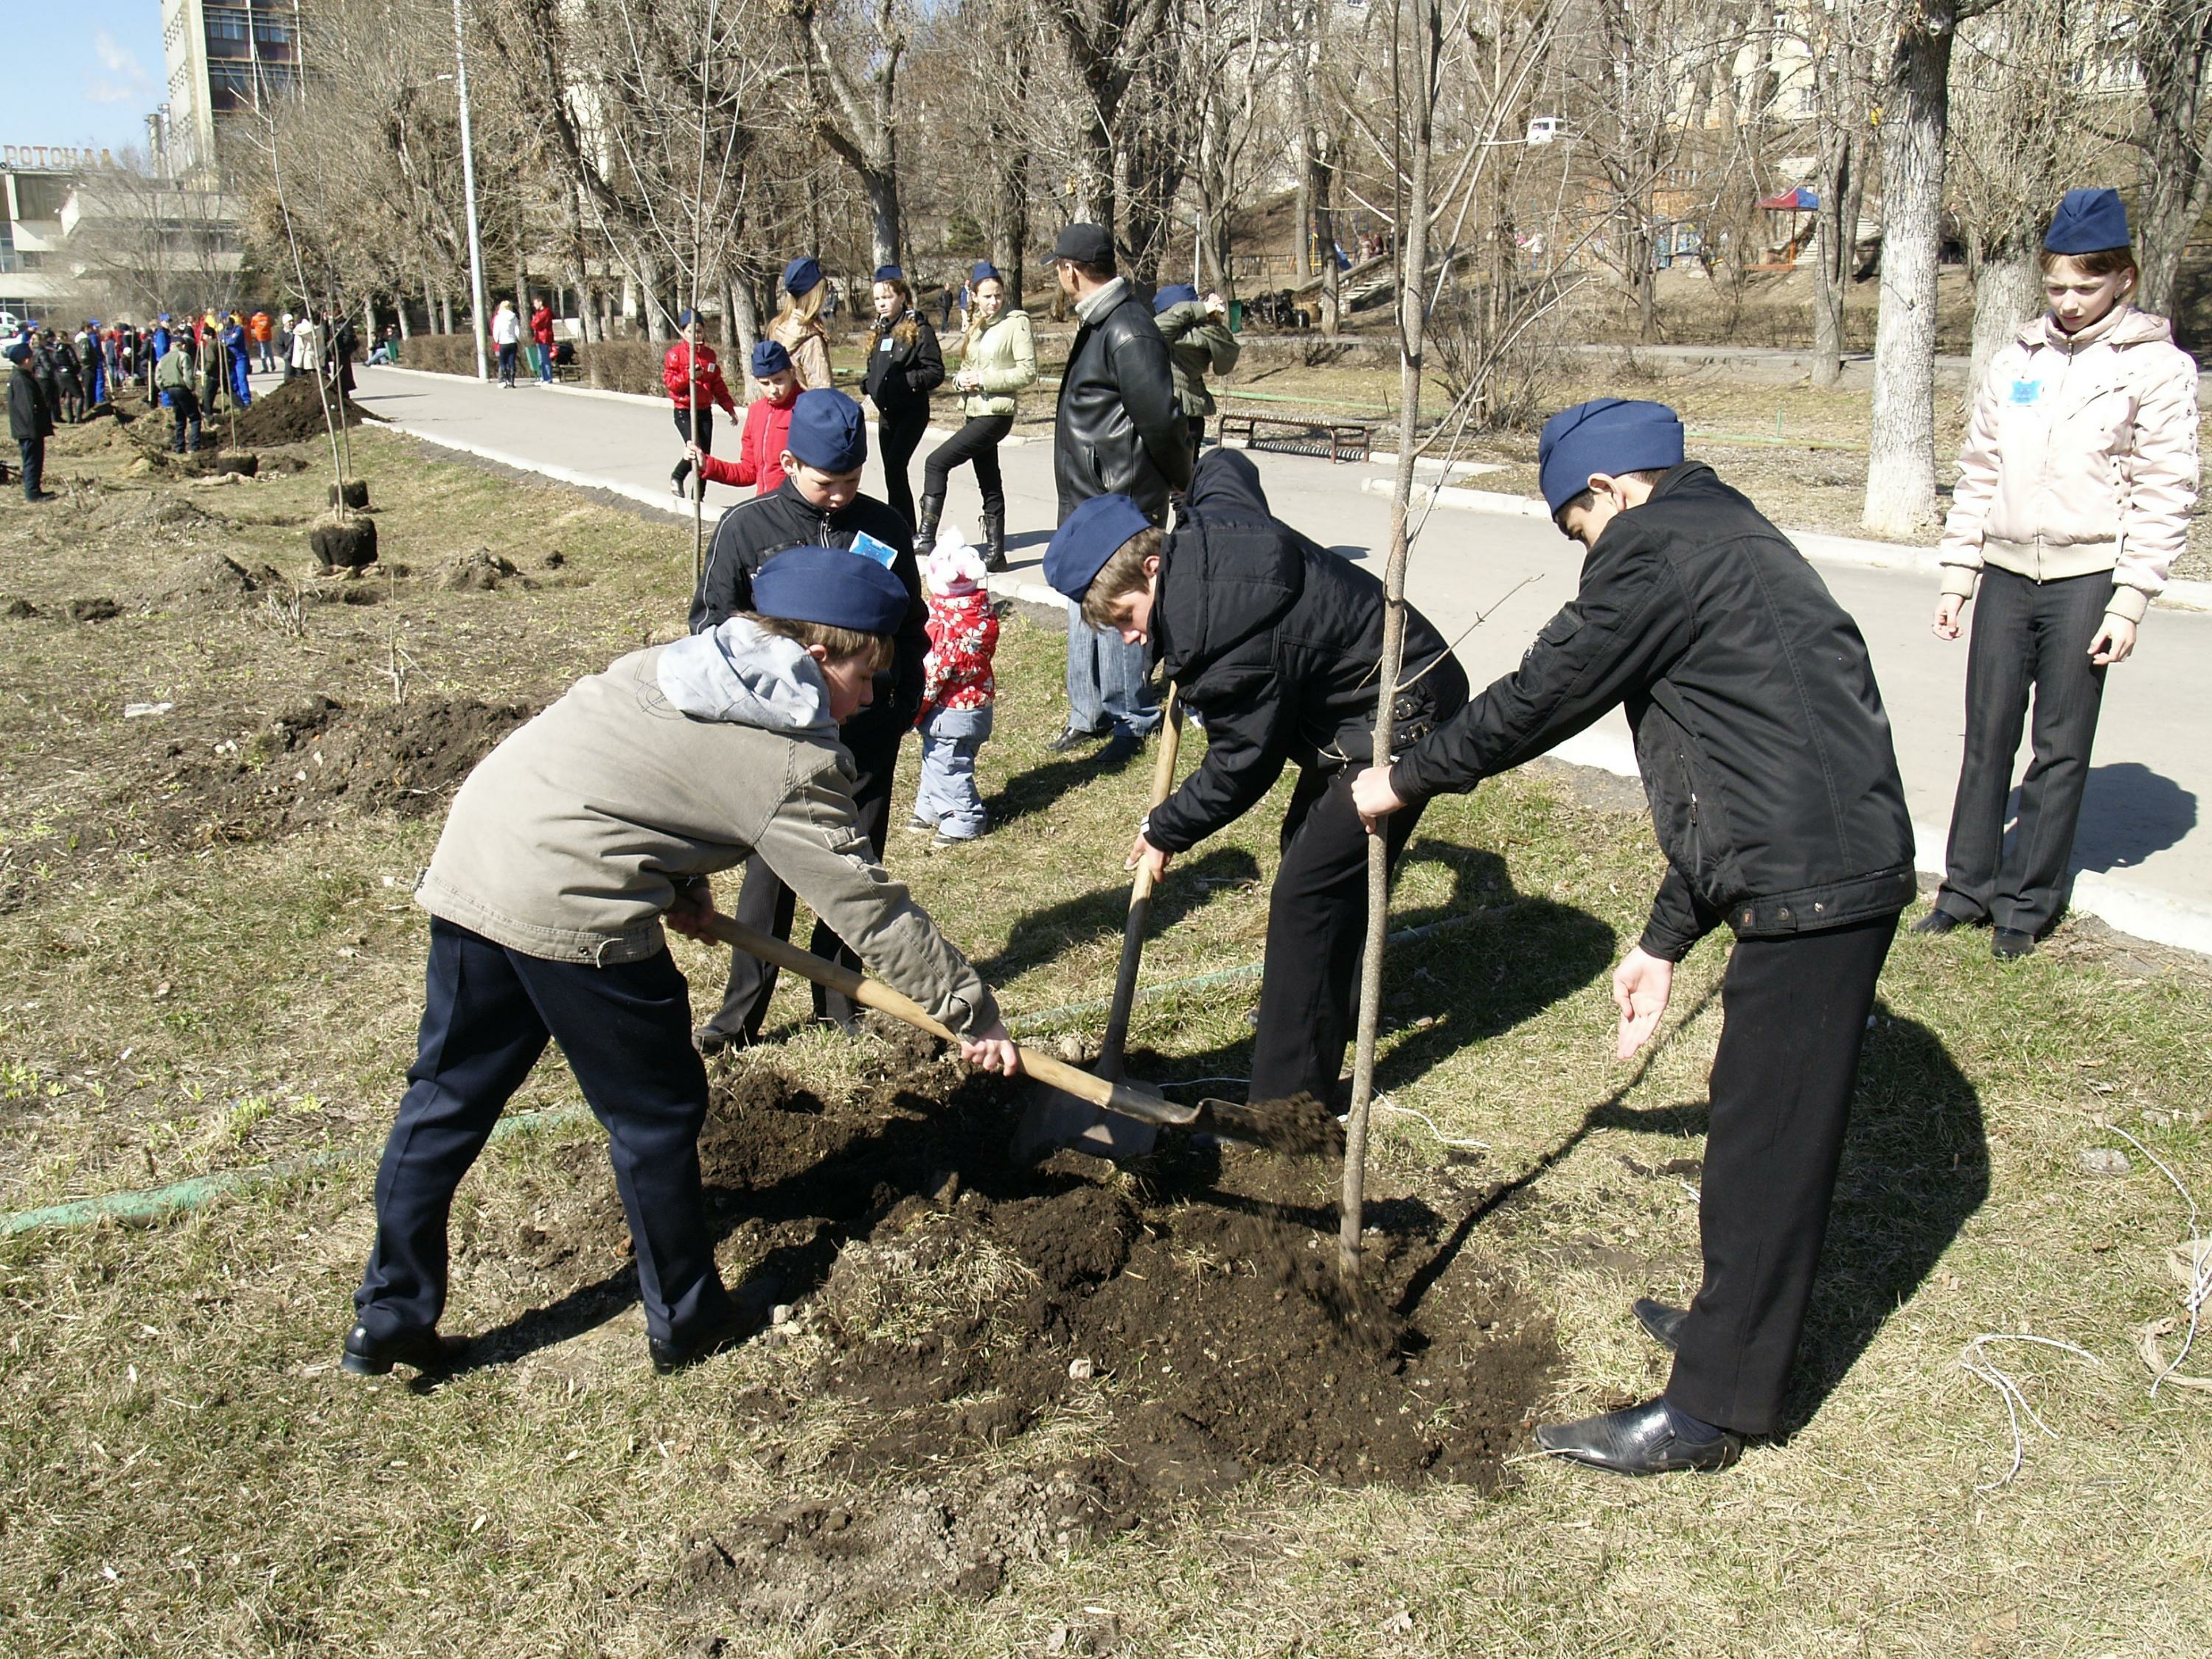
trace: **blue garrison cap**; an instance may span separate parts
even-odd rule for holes
[[[1615,476],[1625,472],[1678,465],[1684,457],[1684,431],[1675,410],[1657,402],[1605,398],[1583,403],[1551,417],[1543,428],[1540,441],[1540,484],[1549,512],[1555,517],[1564,505],[1587,489],[1591,473]]]
[[[679,328],[690,326],[697,320],[696,313],[689,307],[680,312],[678,319]]]
[[[2045,235],[2043,246],[2046,251],[2061,255],[2077,255],[2129,246],[2130,239],[2124,205],[2116,189],[2072,189],[2066,192]]]
[[[11,362],[20,366],[27,362],[31,355],[29,348],[18,341],[6,347],[4,355]]]
[[[894,283],[906,280],[902,268],[894,264],[886,264],[877,268],[873,275],[872,281],[878,283]]]
[[[1196,289],[1190,284],[1173,284],[1159,289],[1152,302],[1153,312],[1156,316],[1174,305],[1198,301],[1200,297]]]
[[[900,577],[872,558],[842,548],[801,544],[769,557],[752,578],[753,609],[761,616],[808,622],[878,635],[895,633],[908,613],[912,598]]]
[[[826,473],[844,473],[860,468],[867,457],[867,446],[861,406],[842,392],[825,388],[804,391],[793,404],[787,444],[787,450],[802,463]]]
[[[1079,603],[1097,573],[1120,547],[1139,532],[1153,526],[1130,495],[1115,492],[1091,498],[1080,503],[1055,532],[1044,556],[1043,570],[1049,585],[1068,599]]]
[[[789,262],[782,273],[782,285],[793,297],[802,297],[823,282],[823,271],[818,263],[812,256],[801,256]]]
[[[756,343],[750,356],[750,370],[755,378],[764,379],[788,369],[791,366],[788,352],[783,345],[773,340],[763,339]]]
[[[973,266],[969,274],[969,281],[975,284],[988,280],[1003,280],[1000,271],[990,260],[978,260]]]

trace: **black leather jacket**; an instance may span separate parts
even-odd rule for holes
[[[1081,501],[1116,491],[1129,495],[1156,524],[1164,524],[1170,491],[1187,489],[1192,475],[1188,430],[1176,393],[1170,352],[1146,307],[1129,292],[1097,324],[1079,326],[1062,377],[1056,410],[1055,470],[1060,515],[1063,521]]]
[[[1585,559],[1577,596],[1542,629],[1514,673],[1498,681],[1391,769],[1392,787],[1408,801],[1474,784],[1547,751],[1624,703],[1658,839],[1669,864],[1641,942],[1646,951],[1675,961],[1723,920],[1740,937],[1775,938],[1896,914],[1914,896],[1913,837],[1888,726],[1865,645],[1855,623],[1788,539],[1707,465],[1692,461],[1668,471],[1648,502],[1613,518]]]
[[[856,757],[883,743],[895,747],[920,712],[924,683],[927,607],[911,544],[911,531],[902,516],[879,501],[862,495],[836,513],[825,513],[804,500],[788,478],[775,491],[743,501],[726,510],[714,532],[688,621],[693,634],[714,627],[734,613],[752,609],[752,576],[772,556],[795,546],[809,544],[851,548],[857,535],[866,532],[896,550],[891,568],[913,595],[908,613],[896,637],[894,663],[888,676],[878,675],[872,704],[844,724],[842,738]]]
[[[878,318],[872,337],[864,391],[883,417],[895,421],[912,412],[927,416],[931,392],[943,382],[945,374],[939,339],[933,328],[916,313],[908,313],[918,325],[917,338],[910,344],[901,344],[891,331],[904,317],[888,324]]]
[[[1384,617],[1384,589],[1374,575],[1314,543],[1271,514],[1255,466],[1243,452],[1213,451],[1198,466],[1176,530],[1166,538],[1152,611],[1152,653],[1186,703],[1203,717],[1208,744],[1200,766],[1147,818],[1146,837],[1163,850],[1182,852],[1250,810],[1273,785],[1286,763],[1327,772],[1370,760]],[[1429,620],[1409,606],[1396,722],[1403,749],[1462,708],[1468,690],[1464,672]]]

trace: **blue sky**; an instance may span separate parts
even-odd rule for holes
[[[6,94],[0,98],[0,145],[144,146],[144,118],[165,99],[160,0],[72,0],[66,5],[46,0],[0,0],[0,18],[5,18]]]

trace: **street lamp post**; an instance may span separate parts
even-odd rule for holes
[[[472,301],[471,330],[475,343],[477,377],[481,382],[489,380],[485,339],[486,301],[477,206],[477,190],[473,165],[472,142],[463,34],[462,0],[454,0],[453,8],[456,51],[456,74],[463,151]]]

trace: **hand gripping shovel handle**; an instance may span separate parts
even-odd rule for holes
[[[851,969],[717,914],[709,918],[707,930],[717,939],[945,1041],[957,1042],[957,1036],[905,995]],[[1158,1123],[1187,1126],[1197,1121],[1199,1108],[1177,1104],[1146,1091],[1103,1079],[1040,1052],[1016,1046],[1024,1072],[1038,1081],[1103,1108]]]

